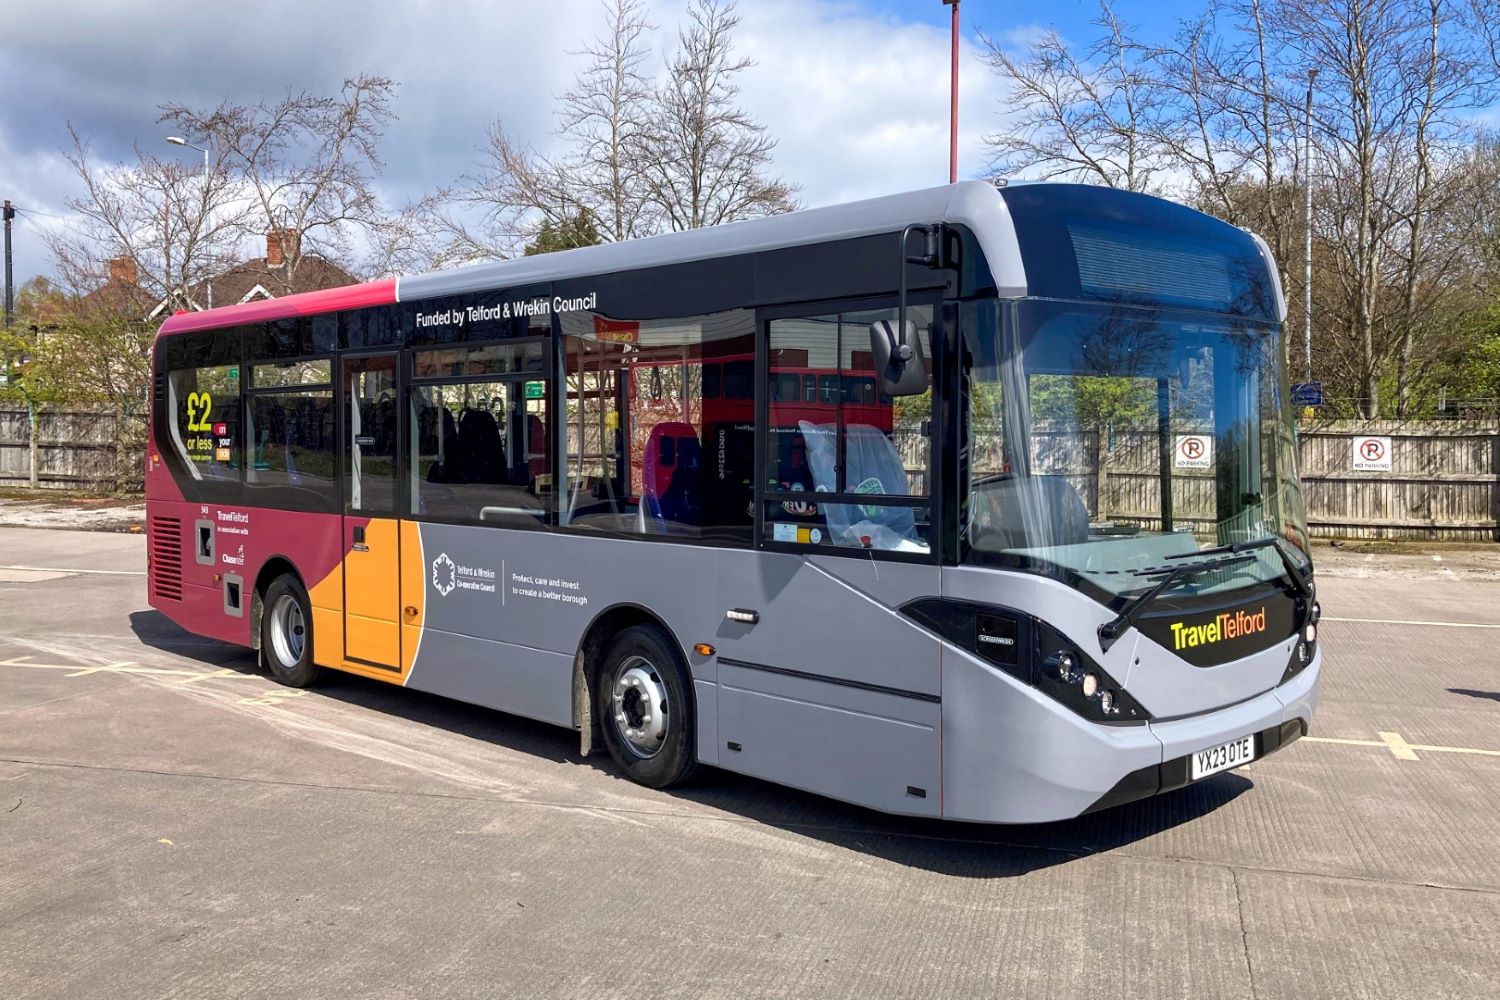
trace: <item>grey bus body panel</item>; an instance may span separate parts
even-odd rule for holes
[[[661,236],[507,260],[397,279],[396,297],[403,302],[695,261],[751,254],[766,250],[831,242],[903,230],[913,222],[962,224],[970,227],[983,251],[1001,297],[1024,296],[1026,284],[1014,227],[1001,195],[991,184],[973,181],[935,188]],[[897,261],[890,262],[894,279]]]
[[[419,525],[424,560],[423,629],[407,686],[548,722],[572,724],[572,660],[597,613],[624,603],[650,609],[676,638],[691,669],[697,703],[700,758],[706,762],[887,811],[937,815],[940,804],[940,700],[937,640],[891,608],[937,588],[936,566],[873,563],[861,558],[820,558],[631,540],[427,523]],[[752,627],[730,622],[724,612],[733,607],[760,608],[761,620]],[[717,657],[701,657],[690,651],[700,641],[716,646]]]

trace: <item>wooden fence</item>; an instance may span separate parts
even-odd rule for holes
[[[1500,423],[1460,421],[1329,421],[1303,424],[1298,431],[1299,462],[1309,525],[1315,537],[1468,541],[1500,541]],[[1035,436],[1033,460],[1038,471],[1067,476],[1094,516],[1102,516],[1132,520],[1148,527],[1159,526],[1161,489],[1159,444],[1154,428],[1123,428],[1102,435],[1092,430],[1043,426]],[[37,484],[40,488],[106,491],[141,489],[145,423],[142,415],[72,409],[38,412]],[[0,406],[0,486],[27,486],[30,480],[29,416],[25,407]],[[1175,523],[1208,526],[1215,522],[1215,484],[1212,471],[1173,468],[1171,485]],[[1353,442],[1365,435],[1390,439],[1389,471],[1356,471]],[[897,433],[908,467],[926,467],[925,438]],[[1000,468],[997,442],[984,439],[974,442],[975,461],[986,467]]]
[[[1500,541],[1500,423],[1443,420],[1439,421],[1332,421],[1307,423],[1298,428],[1297,445],[1303,501],[1313,537],[1463,541]],[[1155,428],[1124,427],[1105,432],[1042,424],[1033,436],[1033,470],[1067,478],[1095,519],[1117,519],[1156,529],[1161,523],[1160,443]],[[1170,469],[1174,524],[1208,528],[1217,521],[1214,471],[1178,468]],[[1389,438],[1389,471],[1360,471],[1355,468],[1355,441],[1366,437]],[[974,442],[975,461],[983,468],[1001,468],[997,442],[982,438]],[[907,467],[926,465],[921,441],[897,434]],[[1209,428],[1180,427],[1176,432],[1213,434]],[[1269,437],[1259,445],[1267,453],[1276,447]]]
[[[42,408],[36,412],[36,486],[41,489],[60,489],[96,492],[139,491],[143,486],[145,420],[141,414],[117,415],[114,411],[78,409],[54,410]],[[33,452],[30,414],[24,406],[0,405],[0,486],[23,487],[31,485]]]

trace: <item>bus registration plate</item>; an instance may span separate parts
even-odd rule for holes
[[[1193,754],[1191,764],[1191,779],[1196,780],[1216,773],[1243,765],[1251,761],[1254,756],[1254,741],[1252,736],[1246,736],[1220,745],[1204,749]]]

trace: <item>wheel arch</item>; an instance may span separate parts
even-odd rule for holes
[[[278,553],[270,556],[263,562],[256,576],[251,598],[251,606],[249,620],[251,647],[258,652],[261,650],[262,622],[264,611],[264,593],[273,581],[283,575],[292,575],[306,590],[306,582],[290,558]]]
[[[585,630],[576,649],[573,670],[573,725],[580,731],[580,753],[587,757],[595,747],[602,746],[597,715],[593,709],[593,695],[605,654],[614,638],[626,629],[640,625],[654,625],[664,631],[688,668],[687,694],[693,701],[693,712],[698,713],[689,657],[675,633],[662,617],[644,606],[633,602],[620,602],[598,612]]]

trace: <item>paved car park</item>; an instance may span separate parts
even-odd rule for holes
[[[335,673],[311,692],[283,690],[255,672],[251,653],[185,634],[145,605],[144,540],[133,536],[0,528],[0,997],[837,997],[1042,996],[1257,997],[1497,997],[1500,982],[1500,581],[1440,560],[1330,555],[1318,585],[1324,606],[1324,692],[1311,737],[1266,760],[1169,795],[1057,825],[993,828],[900,820],[713,770],[683,791],[655,792],[621,780],[605,755],[579,758],[576,734]]]

